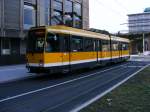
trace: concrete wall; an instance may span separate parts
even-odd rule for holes
[[[20,14],[21,16],[21,7],[20,3],[21,5],[21,0],[4,0],[4,7],[3,11],[4,13],[4,18],[3,16],[4,20],[4,28],[3,26],[4,30],[4,36],[7,37],[19,37],[20,35],[21,23],[20,19],[21,21],[20,16],[21,18]]]
[[[20,9],[21,0],[4,0],[4,24],[5,22],[4,27],[6,29],[12,29],[19,30],[20,28],[20,11],[21,7]]]
[[[25,34],[23,34],[23,8],[24,2],[27,2],[33,4],[37,3],[34,1],[36,0],[0,0],[0,6],[1,4],[0,9],[0,32],[1,30],[0,34],[0,36],[3,28],[3,37],[16,38],[24,38]]]
[[[83,0],[83,29],[89,29],[89,0]]]

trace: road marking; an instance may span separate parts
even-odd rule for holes
[[[49,108],[42,112],[46,112],[53,111],[53,109],[59,108],[59,106],[61,106],[65,104],[66,103],[68,103],[73,100],[77,98],[90,92],[99,87],[103,87],[102,86],[107,84],[112,81],[122,76],[120,75],[116,75],[118,76],[113,78],[113,79],[105,81],[106,82],[101,83],[101,85],[96,85],[95,87],[91,88],[88,89],[90,90],[85,91],[82,93],[75,96],[74,96],[68,100],[63,102],[59,104]],[[130,71],[126,71],[125,73],[129,72]],[[120,70],[119,68],[118,70]],[[98,78],[100,78],[99,76]],[[90,81],[91,81],[91,80],[90,79]],[[85,83],[84,82],[84,84],[85,84]]]
[[[118,65],[120,66],[116,66],[105,70],[93,73],[86,76],[80,77],[76,79],[71,80],[61,83],[51,86],[50,86],[43,88],[28,92],[17,95],[11,97],[5,98],[0,100],[0,103],[10,100],[14,99],[27,95],[35,93],[40,92],[44,90],[50,89],[61,85],[69,83],[82,79],[93,76],[94,75],[98,73],[102,73],[108,71],[119,67],[123,65]],[[127,62],[126,64],[122,64],[124,65],[128,64]]]
[[[122,66],[124,67],[135,68],[141,68],[145,66]]]
[[[0,70],[0,72],[3,71],[11,71],[18,70],[25,69],[25,67],[21,67],[17,68],[7,69],[4,69]]]
[[[91,104],[96,101],[102,97],[116,88],[127,81],[128,80],[143,70],[149,66],[150,66],[150,64],[147,65],[140,69],[136,72],[132,74],[128,77],[117,84],[105,91],[99,95],[98,95],[92,99],[79,106],[69,112],[77,112],[81,110]]]

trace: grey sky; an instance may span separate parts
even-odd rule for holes
[[[121,25],[119,24],[126,23],[127,23],[128,18],[127,15],[129,14],[138,13],[142,13],[143,11],[146,7],[150,7],[150,0],[89,0],[90,2],[90,27],[104,30],[103,29],[107,30],[111,32],[117,32],[121,30],[128,30],[127,25]]]

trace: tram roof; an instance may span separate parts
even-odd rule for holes
[[[123,42],[125,42],[129,43],[131,41],[128,39],[124,38],[115,36],[111,36],[111,40]]]
[[[47,27],[47,31],[50,32],[60,33],[67,34],[75,35],[80,36],[89,37],[94,38],[98,38],[106,40],[109,40],[110,38],[108,35],[100,34],[93,32],[80,29],[69,27],[57,25],[58,26],[51,26]]]
[[[110,40],[110,36],[105,34],[97,33],[81,29],[80,29],[69,27],[62,25],[56,25],[54,26],[46,26],[46,30],[49,32],[59,33],[64,34],[69,34],[74,35],[87,37],[96,38],[107,40]],[[111,36],[111,39],[115,41],[128,42],[129,42],[129,39],[119,37],[113,36]]]

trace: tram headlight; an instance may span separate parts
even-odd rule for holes
[[[44,67],[44,63],[41,59],[39,62],[39,66],[42,67]]]

